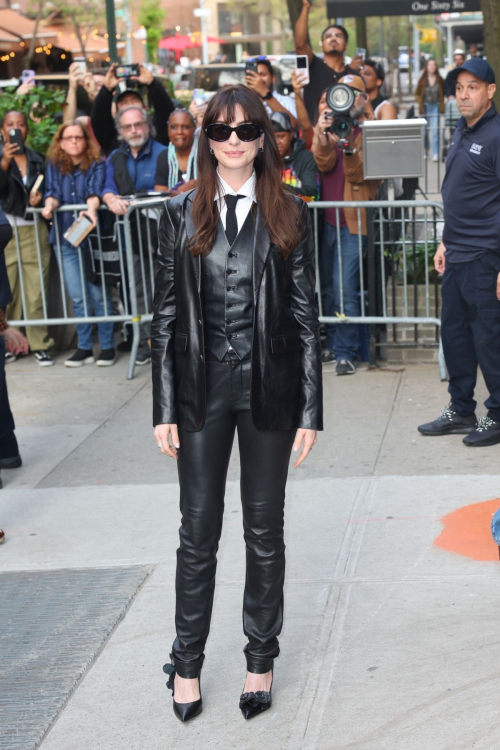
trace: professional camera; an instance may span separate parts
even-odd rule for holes
[[[350,111],[354,104],[355,100],[355,93],[351,87],[343,83],[339,83],[334,85],[327,91],[326,98],[331,113],[325,113],[325,118],[332,119],[332,124],[327,131],[338,136],[340,140],[336,146],[346,152],[349,148],[348,138],[357,122],[351,118]]]

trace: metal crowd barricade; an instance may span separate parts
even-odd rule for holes
[[[94,324],[103,322],[122,323],[132,322],[134,318],[134,307],[130,304],[128,291],[129,279],[133,279],[131,248],[124,243],[122,234],[119,230],[120,221],[116,223],[116,246],[118,251],[119,271],[116,285],[120,287],[123,312],[116,314],[110,307],[106,290],[105,265],[106,252],[103,250],[101,229],[98,223],[94,232],[94,240],[97,244],[97,269],[103,293],[104,315],[95,315],[89,310],[84,282],[86,278],[86,243],[73,249],[78,259],[84,316],[77,318],[71,315],[68,309],[68,294],[63,272],[61,243],[62,239],[56,215],[69,212],[77,219],[81,211],[87,209],[86,204],[60,207],[53,212],[56,242],[52,247],[57,261],[60,299],[48,298],[48,291],[45,287],[42,266],[43,243],[45,239],[41,235],[41,208],[30,208],[29,212],[33,215],[33,228],[36,242],[43,314],[40,318],[27,317],[26,286],[23,269],[22,250],[17,221],[13,225],[13,237],[16,243],[19,285],[23,311],[22,319],[8,321],[15,327],[74,325],[80,323]],[[63,312],[50,315],[49,308],[57,308]],[[101,207],[100,211],[107,211],[106,207]]]
[[[364,324],[370,326],[370,363],[375,364],[377,346],[383,345],[398,348],[425,346],[438,347],[438,359],[441,379],[446,379],[446,368],[440,338],[440,299],[438,275],[433,271],[433,257],[439,244],[442,225],[442,204],[430,201],[397,201],[333,202],[319,201],[307,204],[313,212],[317,281],[320,322],[337,325]],[[324,315],[321,285],[319,255],[321,251],[318,212],[328,208],[336,211],[336,245],[340,282],[340,304],[333,317]],[[347,208],[355,209],[357,213],[359,269],[360,314],[347,317],[344,311],[344,291],[341,248],[340,211]],[[376,342],[377,326],[392,326],[392,341]],[[413,341],[398,341],[397,324],[413,327]],[[363,249],[361,210],[367,210],[367,234],[366,253]],[[433,341],[420,338],[418,328],[423,325],[434,327]],[[389,291],[392,299],[391,309],[388,308]],[[398,311],[398,297],[403,309]]]
[[[370,327],[370,360],[374,365],[378,347],[439,347],[439,366],[442,380],[447,376],[440,340],[440,297],[438,276],[433,271],[432,259],[439,243],[442,223],[442,204],[427,201],[312,202],[308,204],[313,216],[318,297],[321,322],[338,325],[365,324]],[[88,308],[83,287],[84,317],[76,318],[69,312],[61,258],[61,235],[56,221],[56,243],[53,248],[58,264],[62,314],[50,315],[49,307],[54,307],[54,300],[49,300],[42,280],[42,297],[43,317],[32,319],[24,315],[22,319],[9,321],[16,326],[67,325],[107,322],[130,324],[132,328],[132,346],[127,377],[133,379],[139,343],[149,338],[149,324],[151,320],[159,226],[163,202],[162,198],[132,200],[124,216],[115,217],[115,240],[119,253],[119,279],[121,311],[118,315],[109,309],[105,287],[105,273],[100,226],[96,230],[105,315],[95,316]],[[344,314],[344,286],[342,282],[341,230],[336,230],[339,275],[341,279],[339,308],[333,317],[324,315],[319,267],[321,247],[319,212],[326,208],[335,209],[339,228],[340,210],[353,207],[357,213],[359,268],[359,315],[349,317]],[[23,310],[26,311],[26,293],[23,277],[18,228],[14,225],[13,232],[16,239]],[[33,209],[40,279],[43,280],[39,226],[41,209]],[[361,210],[366,208],[368,232],[366,250],[363,249]],[[412,326],[413,338],[402,341],[398,337],[398,326]],[[69,210],[77,218],[86,205],[60,207],[53,215]],[[81,277],[85,278],[84,249],[74,248],[78,254]],[[431,339],[420,334],[423,325],[433,332]],[[386,340],[377,341],[382,333]]]

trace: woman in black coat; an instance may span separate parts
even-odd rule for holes
[[[284,543],[284,499],[290,453],[301,449],[296,468],[308,455],[322,426],[322,391],[319,323],[315,297],[314,249],[308,207],[282,187],[280,158],[270,121],[259,97],[246,86],[225,87],[209,102],[200,134],[198,158],[198,188],[166,202],[160,229],[160,250],[151,333],[155,438],[161,452],[178,460],[182,520],[176,579],[176,637],[167,671],[177,717],[185,721],[201,711],[199,680],[209,628],[215,583],[216,557],[222,524],[226,476],[235,430],[238,434],[241,463],[241,489],[247,562],[243,615],[247,677],[239,705],[246,719],[270,708],[273,661],[279,654],[278,636],[283,623]]]

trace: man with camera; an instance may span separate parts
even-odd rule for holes
[[[245,81],[246,85],[257,93],[262,100],[269,116],[274,112],[288,112],[294,130],[297,126],[297,114],[295,102],[292,97],[280,94],[274,90],[275,82],[275,74],[271,62],[264,56],[261,56],[247,61],[245,72]]]
[[[424,435],[465,434],[464,444],[475,447],[500,444],[500,117],[493,102],[496,89],[494,71],[486,60],[473,57],[455,70],[457,104],[462,116],[456,126],[446,163],[446,174],[442,189],[445,223],[442,240],[434,258],[435,269],[443,274],[441,332],[444,353],[449,375],[449,391],[451,402],[435,421],[422,425],[417,429]],[[476,422],[474,392],[479,364],[489,393],[485,404],[488,414]]]
[[[167,120],[174,109],[174,105],[164,87],[142,63],[138,65],[138,74],[127,78],[118,78],[116,74],[120,70],[118,64],[114,63],[109,67],[103,83],[94,101],[91,114],[91,124],[94,135],[106,156],[119,147],[120,143],[112,111],[114,102],[117,112],[131,105],[139,105],[144,109],[145,105],[139,90],[128,87],[129,80],[134,81],[146,87],[150,106],[153,110],[153,125],[156,131],[156,138],[162,145],[169,145]],[[122,85],[124,90],[119,90]]]
[[[308,23],[309,13],[312,6],[312,0],[302,0],[302,10],[295,26],[295,46],[297,55],[308,55],[310,83],[304,87],[304,102],[311,122],[315,122],[318,105],[318,101],[324,89],[338,82],[346,74],[356,74],[363,63],[362,57],[358,55],[354,57],[349,65],[344,64],[344,56],[348,42],[348,33],[344,27],[336,24],[330,25],[323,31],[321,41],[323,59],[314,54],[308,42]]]
[[[319,116],[313,140],[313,154],[322,179],[322,199],[326,201],[367,201],[375,198],[379,181],[363,179],[363,161],[362,134],[359,125],[365,118],[367,96],[364,81],[360,76],[349,74],[340,79],[338,83],[323,93],[318,106]],[[331,317],[343,314],[347,317],[355,317],[360,315],[359,285],[360,265],[360,240],[362,249],[366,246],[367,225],[365,209],[359,210],[360,228],[358,221],[358,209],[326,208],[325,213],[321,249],[319,260],[323,309],[325,315]],[[324,364],[336,363],[336,375],[348,375],[356,373],[353,361],[358,353],[360,342],[358,324],[327,324],[327,339],[323,357]]]

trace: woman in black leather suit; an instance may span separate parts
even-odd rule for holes
[[[226,476],[235,430],[238,434],[241,464],[241,492],[247,561],[243,614],[247,676],[239,707],[247,719],[270,707],[273,661],[279,654],[278,638],[283,622],[284,544],[284,499],[290,453],[301,450],[295,468],[308,456],[322,427],[322,391],[319,324],[315,295],[314,249],[308,207],[282,187],[280,158],[270,121],[259,96],[245,86],[225,87],[209,102],[200,134],[198,158],[198,188],[166,202],[160,228],[159,264],[151,329],[155,439],[161,452],[178,460],[182,520],[176,574],[176,633],[170,664],[164,666],[174,697],[174,712],[183,722],[202,711],[199,681],[209,629],[215,584],[216,558],[222,524]]]

